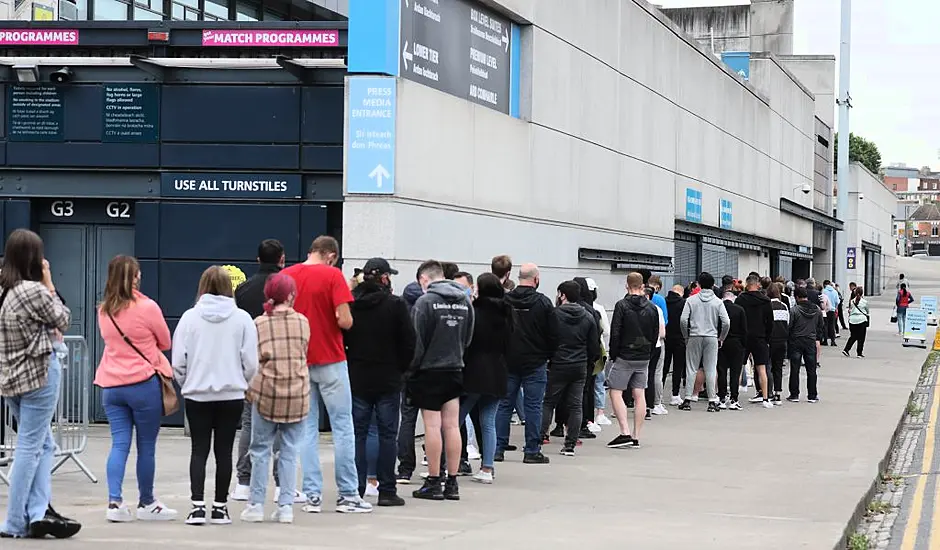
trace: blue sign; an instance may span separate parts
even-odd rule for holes
[[[345,168],[346,190],[347,194],[393,194],[395,190],[396,99],[396,79],[392,77],[349,77],[348,82],[348,97],[345,154],[346,164]]]
[[[401,0],[349,0],[348,35],[348,70],[352,73],[373,73],[397,75],[399,68],[399,52],[398,48],[401,16]]]
[[[846,257],[846,269],[851,270],[855,270],[857,266],[857,251],[856,247],[848,247]]]
[[[734,52],[726,51],[721,54],[722,61],[733,71],[743,78],[745,81],[749,80],[749,68],[750,54],[747,52]]]
[[[225,198],[248,199],[287,199],[300,198],[302,194],[302,177],[297,174],[257,174],[235,173],[162,173],[161,178],[161,196],[180,198]]]
[[[698,223],[702,223],[703,219],[703,197],[702,192],[691,188],[686,188],[686,204],[685,217],[686,221]]]
[[[934,316],[937,312],[938,302],[938,298],[935,296],[921,296],[920,303],[921,309],[925,311],[929,315]]]
[[[733,228],[733,223],[732,202],[728,200],[722,199],[720,201],[720,228],[729,230]]]
[[[927,312],[922,309],[912,308],[908,308],[906,315],[904,338],[906,340],[912,339],[919,340],[926,340],[927,320]]]

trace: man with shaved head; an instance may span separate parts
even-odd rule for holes
[[[547,382],[547,364],[554,354],[556,345],[553,327],[553,306],[551,300],[537,290],[540,282],[538,266],[528,262],[520,267],[518,284],[515,289],[506,294],[505,301],[515,309],[516,317],[514,331],[511,337],[507,359],[508,371],[506,395],[501,400],[497,415],[497,446],[496,461],[504,461],[504,451],[516,449],[509,446],[510,420],[520,387],[522,389],[526,421],[525,432],[524,464],[546,464],[550,460],[541,453],[542,406]]]

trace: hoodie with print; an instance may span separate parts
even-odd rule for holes
[[[172,364],[175,378],[181,388],[182,395],[187,399],[200,402],[221,401],[244,399],[248,384],[258,369],[258,338],[256,326],[248,312],[238,308],[233,298],[209,294],[203,294],[193,308],[186,311],[180,319],[173,334],[172,353]]]
[[[680,328],[684,338],[695,337],[706,337],[717,338],[722,341],[726,338],[730,328],[730,319],[722,301],[716,297],[712,289],[703,289],[698,293],[688,298],[682,311]]]
[[[474,328],[474,310],[464,287],[450,280],[443,280],[430,283],[426,293],[417,300],[412,310],[412,314],[416,336],[415,354],[412,363],[414,370],[443,370],[458,371],[464,368],[464,355],[471,342]]]

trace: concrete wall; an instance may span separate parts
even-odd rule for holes
[[[749,20],[750,24],[750,52],[772,52],[776,54],[788,55],[793,54],[794,0],[751,0]]]
[[[713,6],[693,8],[684,8],[664,9],[660,10],[684,32],[699,43],[707,51],[718,55],[726,51],[751,51],[749,24],[750,8],[747,4],[736,6]]]
[[[822,55],[818,56],[812,55],[782,55],[778,57],[781,63],[805,86],[813,93],[816,99],[816,115],[830,128],[835,128],[836,98],[836,60],[835,56]]]
[[[881,246],[884,261],[882,277],[882,281],[890,284],[896,277],[896,251],[892,217],[896,212],[897,200],[893,192],[888,189],[879,178],[870,173],[865,167],[858,163],[852,163],[849,170],[854,189],[863,194],[865,199],[859,200],[855,193],[849,195],[849,207],[844,219],[846,226],[848,247],[856,247],[859,255],[858,267],[853,278],[860,282],[864,280],[866,266],[861,241],[864,241]],[[845,262],[845,257],[839,257],[836,261]]]

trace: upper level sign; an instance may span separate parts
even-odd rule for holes
[[[401,0],[401,26],[399,36],[399,74],[405,78],[508,114],[510,109],[512,27],[510,20],[470,0]]]

